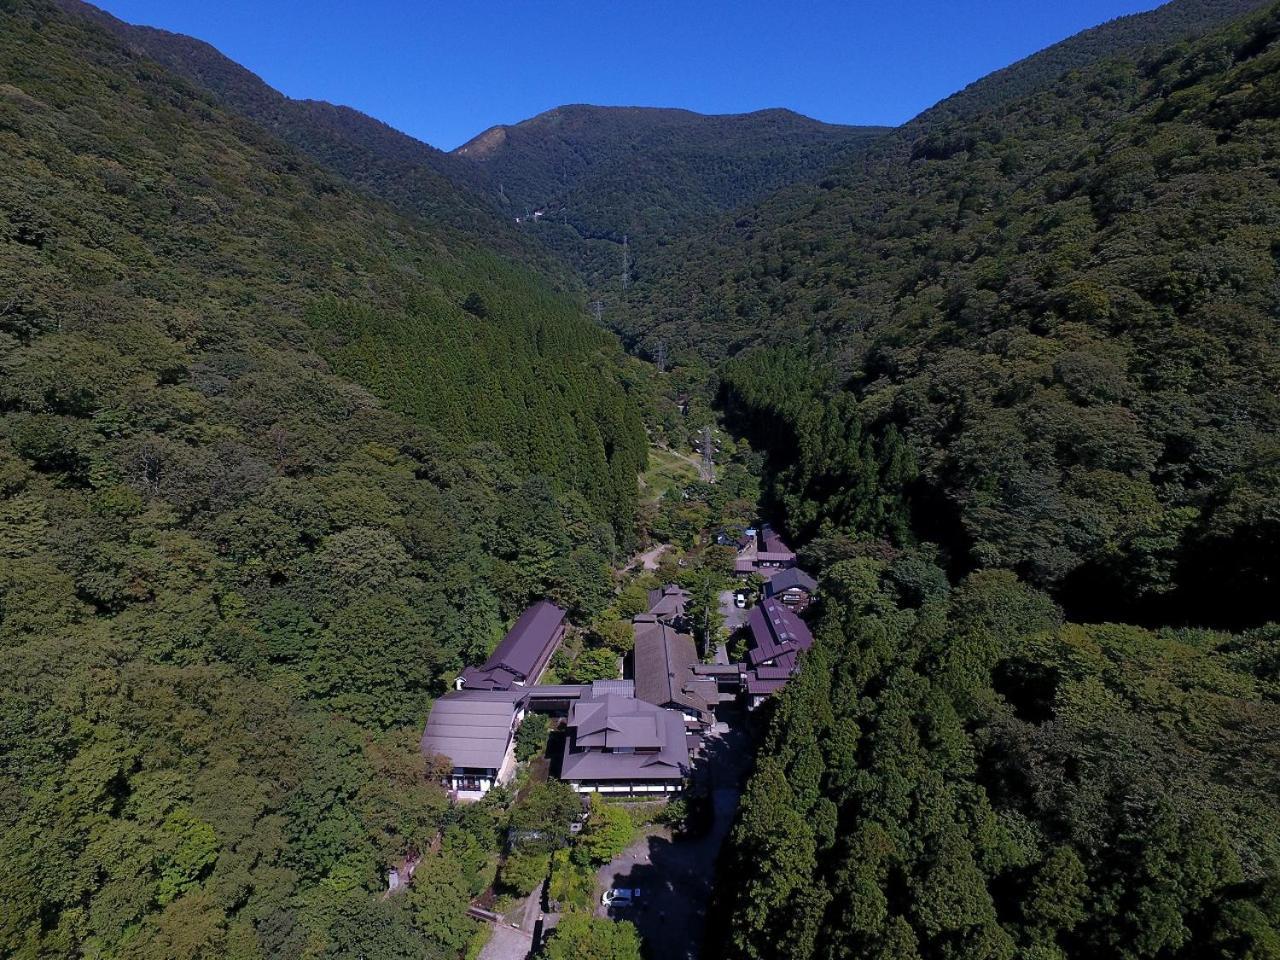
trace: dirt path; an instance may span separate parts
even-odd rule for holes
[[[662,555],[671,548],[670,544],[663,543],[656,546],[632,558],[627,565],[621,572],[628,573],[639,567],[646,572],[651,572],[657,570]]]
[[[480,954],[479,960],[526,960],[532,948],[531,936],[524,931],[506,926],[494,924],[492,935]]]
[[[539,885],[537,889],[523,901],[514,905],[505,913],[505,922],[492,922],[492,934],[479,956],[479,960],[525,960],[532,950],[533,938],[541,914],[540,907],[543,895],[543,885]]]

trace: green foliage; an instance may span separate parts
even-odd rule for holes
[[[639,590],[645,597],[643,604],[634,612],[636,604],[629,602],[625,596],[619,598],[619,614],[627,619],[617,619],[609,618],[598,620],[592,627],[593,636],[603,647],[617,655],[624,655],[630,652],[634,645],[634,629],[629,619],[648,608],[647,591]]]
[[[525,762],[540,756],[545,751],[550,724],[549,719],[544,713],[528,713],[522,721],[515,737],[515,756],[518,761]]]
[[[598,864],[607,863],[625,851],[635,837],[636,827],[632,817],[625,808],[605,802],[599,795],[592,793],[590,801],[590,814],[584,829],[578,836],[574,852],[579,859]]]
[[[561,910],[574,909],[590,912],[594,906],[593,900],[596,883],[596,869],[589,864],[580,864],[575,861],[569,848],[563,848],[553,853],[551,861],[551,874],[548,889],[548,898],[561,904]]]
[[[710,649],[722,638],[724,631],[724,617],[721,611],[719,598],[721,591],[729,586],[730,580],[721,570],[699,564],[683,576],[683,583],[690,592],[686,605],[686,614],[703,649]]]
[[[634,925],[629,922],[594,917],[587,913],[572,912],[563,916],[546,944],[545,953],[549,960],[641,960],[640,941]]]
[[[452,811],[416,745],[427,708],[461,666],[482,657],[529,599],[549,593],[590,621],[611,599],[610,563],[629,540],[645,443],[626,361],[574,302],[464,236],[381,204],[83,18],[39,0],[21,0],[0,10],[0,511],[0,955],[179,957],[459,956],[474,934],[464,906],[490,884],[499,841],[492,810]],[[388,869],[413,852],[423,856],[410,890],[382,901]]]
[[[499,880],[503,889],[518,897],[528,896],[546,879],[550,862],[549,853],[532,850],[519,849],[509,854],[499,871]]]
[[[415,872],[407,898],[414,932],[430,946],[435,954],[444,957],[458,957],[473,937],[476,924],[464,913],[471,899],[478,893],[467,874],[468,859],[463,852],[467,842],[454,834],[442,847],[440,851],[424,859]]]
[[[865,558],[840,561],[826,573],[819,642],[779,699],[726,849],[715,938],[724,957],[1067,957],[1184,958],[1231,955],[1222,943],[1263,956],[1280,932],[1273,891],[1280,872],[1280,820],[1273,800],[1280,789],[1280,691],[1273,676],[1249,653],[1267,631],[1242,636],[1109,625],[1061,624],[1049,600],[1004,573],[978,572],[952,591],[904,602],[893,570],[903,561]]]
[[[620,672],[617,652],[609,648],[594,648],[582,651],[568,664],[559,671],[562,679],[568,683],[590,683],[596,680],[618,679]]]
[[[524,222],[523,229],[573,268],[595,288],[620,285],[621,241],[628,236],[632,273],[644,274],[651,256],[665,244],[714,219],[719,214],[822,171],[843,154],[880,134],[882,129],[830,126],[781,109],[734,116],[703,116],[683,110],[575,105],[560,107],[517,124],[487,130],[455,153],[488,179],[492,196],[522,218],[539,209],[546,215]]]
[[[570,824],[578,819],[582,811],[581,798],[570,786],[560,780],[546,780],[531,785],[522,791],[508,818],[508,824],[513,844],[524,850],[550,851],[565,846],[570,838]]]

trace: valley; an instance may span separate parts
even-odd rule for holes
[[[916,8],[803,11],[745,20],[782,59],[753,61],[724,36],[705,37],[687,72],[670,67],[692,10],[628,29],[654,65],[599,76],[557,65],[558,40],[512,53],[497,40],[523,13],[448,9],[409,22],[399,7],[309,15],[296,38],[248,36],[292,81],[279,89],[211,44],[74,0],[6,0],[0,7],[0,957],[22,960],[1022,960],[1275,960],[1280,954],[1280,3],[1269,0],[1180,0],[1096,25],[977,81],[895,127],[825,122],[745,96],[755,80],[781,84],[853,16],[927,17]],[[460,23],[471,76],[402,94],[427,118],[497,98],[460,147],[440,150],[354,108],[301,97],[316,68],[390,104],[407,36],[441,58]],[[725,70],[741,70],[742,113],[549,101],[513,114],[536,78],[715,90]],[[623,10],[548,13],[550,26],[606,25]],[[328,62],[331,16],[363,60]],[[851,83],[822,91],[831,104],[871,96]],[[938,65],[923,45],[908,58],[922,79]],[[881,53],[860,36],[842,70]],[[238,24],[231,7],[202,11],[227,30]]]

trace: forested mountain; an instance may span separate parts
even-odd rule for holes
[[[1223,28],[1250,0],[1188,0],[1084,34],[976,85],[896,132],[829,127],[784,111],[711,118],[680,111],[565,107],[442,154],[346,108],[288,100],[198,40],[125,25],[74,0],[0,0],[0,865],[0,957],[458,959],[472,943],[465,905],[493,882],[502,804],[451,807],[416,746],[430,698],[486,652],[529,599],[549,595],[585,624],[617,600],[610,566],[632,547],[649,378],[587,315],[548,249],[611,300],[608,316],[640,353],[662,340],[712,361],[726,423],[767,454],[768,509],[789,527],[821,582],[815,647],[785,692],[756,715],[767,730],[721,872],[713,951],[728,960],[1276,959],[1280,949],[1280,633],[1280,458],[1280,3]],[[408,890],[382,898],[386,869],[412,849],[424,855]],[[626,234],[634,289],[617,304]]]
[[[764,342],[776,346],[743,352],[722,371],[724,399],[737,419],[774,450],[774,498],[797,534],[857,528],[908,529],[946,546],[954,568],[1007,567],[1057,592],[1081,615],[1224,624],[1253,624],[1278,616],[1275,559],[1280,548],[1276,313],[1280,307],[1275,236],[1280,219],[1275,9],[1206,40],[1075,72],[1042,92],[967,118],[943,119],[889,135],[817,186],[784,193],[705,242],[683,246],[665,274],[639,291],[621,324],[642,350],[660,337],[721,357]],[[894,505],[868,494],[889,474],[903,497]]]
[[[817,175],[849,151],[883,133],[881,129],[827,125],[786,110],[768,110],[744,115],[708,116],[684,110],[573,105],[557,108],[518,124],[491,128],[453,152],[484,170],[498,199],[518,217],[544,211],[540,221],[526,221],[526,229],[559,253],[595,287],[608,290],[620,285],[623,272],[622,240],[629,237],[631,266],[638,271],[657,248],[680,239],[719,213],[760,199],[781,187]]]
[[[568,276],[553,258],[540,255],[541,246],[520,236],[510,218],[491,197],[487,178],[477,166],[422,142],[354,109],[321,101],[292,99],[271,88],[260,78],[201,40],[146,26],[128,24],[81,0],[56,0],[67,13],[87,18],[116,36],[129,47],[215,95],[227,108],[260,124],[276,136],[359,187],[433,223],[449,225],[531,265],[562,283]]]
[[[432,693],[489,647],[529,598],[548,594],[588,617],[610,598],[609,563],[632,533],[637,471],[646,453],[624,358],[613,340],[525,269],[371,198],[97,26],[41,0],[0,4],[0,563],[0,956],[231,957],[458,956],[472,931],[462,914],[496,848],[493,817],[452,810],[426,775],[415,740]],[[426,855],[410,894],[378,900],[385,869],[413,847]]]
[[[537,270],[557,286],[573,285],[572,276],[604,286],[619,284],[622,270],[621,238],[630,232],[633,260],[645,261],[654,248],[685,236],[717,214],[764,197],[781,186],[813,176],[835,163],[847,148],[869,140],[879,129],[829,126],[781,109],[740,116],[708,117],[686,111],[566,106],[515,125],[492,128],[452,153],[440,151],[349,107],[286,97],[206,43],[190,37],[122,21],[81,0],[55,0],[68,13],[90,19],[133,49],[213,94],[227,108],[254,121],[353,184],[434,223],[452,226]],[[517,229],[516,218],[540,209],[547,210],[546,220]]]

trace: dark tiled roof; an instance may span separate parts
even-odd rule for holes
[[[765,586],[766,595],[771,597],[786,590],[794,588],[802,589],[811,593],[817,589],[817,582],[808,573],[796,567],[782,571],[772,578]]]
[[[755,560],[759,563],[789,563],[794,562],[796,555],[788,551],[762,551],[756,555]]]
[[[789,678],[792,671],[790,666],[761,666],[752,671],[755,677],[761,680],[785,680]],[[794,658],[794,653],[790,656]]]
[[[668,585],[658,589],[650,590],[648,594],[648,613],[660,619],[673,620],[682,618],[685,614],[686,605],[690,595],[688,591],[676,585]]]
[[[780,691],[785,685],[787,681],[783,679],[760,679],[753,673],[747,674],[746,690],[749,695],[758,696],[766,696]]]
[[[572,705],[568,723],[570,734],[566,739],[561,776],[569,780],[617,780],[622,781],[669,780],[681,777],[688,770],[689,758],[683,719],[679,713],[661,708],[637,699],[608,695],[598,698],[580,700]],[[650,752],[608,752],[619,750]]]
[[[566,611],[547,600],[542,600],[526,609],[481,668],[468,667],[462,674],[465,686],[474,689],[507,689],[515,683],[523,683],[535,679],[534,675],[548,660],[557,634],[565,619]]]
[[[766,524],[761,529],[759,537],[762,547],[762,552],[767,553],[787,554],[794,557],[794,553],[770,525]]]
[[[799,651],[807,650],[812,646],[813,638],[808,626],[797,615],[778,600],[771,598],[763,601],[749,612],[748,621],[752,642],[749,657],[754,667],[775,661],[780,666],[792,666]]]
[[[634,619],[635,642],[633,656],[636,696],[640,699],[659,706],[674,704],[707,715],[711,709],[705,694],[706,684],[696,679],[693,668],[699,663],[693,638],[654,618],[642,616]]]
[[[465,688],[476,690],[507,690],[521,678],[513,672],[502,667],[488,669],[473,667],[466,667],[461,674]]]
[[[635,697],[635,689],[633,680],[607,679],[609,680],[595,680],[590,684],[591,690],[589,695],[594,698],[612,694],[628,697]]]

